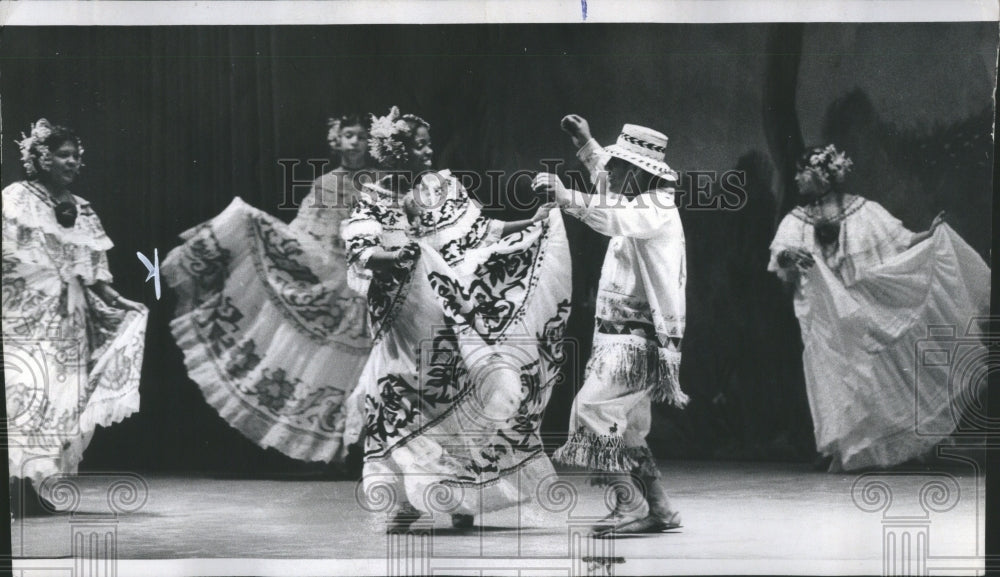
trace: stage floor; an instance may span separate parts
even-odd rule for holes
[[[594,574],[745,573],[884,574],[884,563],[914,563],[912,573],[924,562],[928,571],[970,575],[983,566],[985,483],[973,467],[960,464],[941,471],[901,471],[860,474],[817,473],[805,465],[717,462],[670,462],[661,468],[668,489],[683,518],[683,528],[668,533],[598,541],[585,537],[589,521],[606,513],[602,488],[590,486],[572,473],[563,476],[575,486],[575,505],[554,493],[548,510],[511,509],[482,516],[471,531],[452,530],[445,514],[416,537],[387,539],[375,516],[357,506],[354,482],[315,479],[255,480],[149,475],[140,477],[148,488],[145,501],[118,494],[117,514],[110,513],[108,493],[115,475],[83,475],[74,481],[80,490],[76,513],[16,521],[12,526],[12,550],[19,567],[56,567],[73,559],[73,535],[114,535],[119,574],[200,574],[365,574],[464,573],[482,568],[495,575],[517,569],[522,574]],[[172,560],[205,559],[206,561],[151,564],[144,570],[126,560]],[[293,562],[297,560],[341,559],[341,563]]]

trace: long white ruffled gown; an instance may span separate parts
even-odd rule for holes
[[[62,227],[55,218],[55,203],[41,185],[28,181],[14,183],[3,190],[3,260],[2,293],[4,371],[10,477],[30,479],[37,485],[61,474],[75,474],[97,426],[109,426],[139,411],[139,387],[148,310],[132,311],[105,303],[91,287],[98,281],[112,283],[106,252],[114,246],[87,200],[74,196],[79,211],[73,227]],[[48,484],[42,484],[39,492],[48,493]]]
[[[990,271],[979,255],[946,224],[938,227],[931,238],[908,249],[913,233],[877,203],[857,196],[843,210],[837,243],[824,251],[814,238],[816,221],[805,208],[796,208],[782,220],[772,243],[769,269],[785,277],[776,260],[781,250],[800,248],[814,254],[816,265],[796,281],[794,304],[804,343],[803,363],[818,452],[832,458],[831,471],[893,466],[921,456],[953,434],[985,379],[986,350],[980,338],[982,329],[978,322],[989,313]]]

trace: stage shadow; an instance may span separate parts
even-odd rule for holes
[[[604,540],[617,539],[615,540],[650,538],[663,535],[676,534],[681,534],[684,532],[677,529],[672,530],[651,533],[639,533],[619,534],[603,536],[592,536],[593,539]]]
[[[434,534],[444,536],[474,536],[481,533],[502,533],[524,531],[517,527],[495,526],[490,526],[476,526],[469,528],[458,528],[452,527],[434,528]]]

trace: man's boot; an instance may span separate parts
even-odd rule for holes
[[[647,514],[649,507],[634,476],[629,473],[604,473],[608,483],[612,507],[610,513],[591,527],[591,534],[596,536],[609,530],[619,525],[628,523],[642,518]]]
[[[600,537],[612,537],[616,534],[658,533],[682,527],[679,513],[673,509],[659,475],[646,472],[638,475],[639,485],[648,504],[648,513],[640,518],[626,519],[612,527],[596,535]]]

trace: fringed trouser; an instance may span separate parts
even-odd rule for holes
[[[681,407],[687,402],[687,396],[680,390],[677,379],[680,359],[680,351],[666,351],[658,346],[657,341],[632,334],[611,335],[597,332],[594,339],[594,349],[586,370],[585,381],[574,400],[570,421],[570,439],[552,456],[556,462],[600,472],[633,472],[656,475],[656,470],[646,440],[651,424],[651,405],[653,401],[666,401]]]

